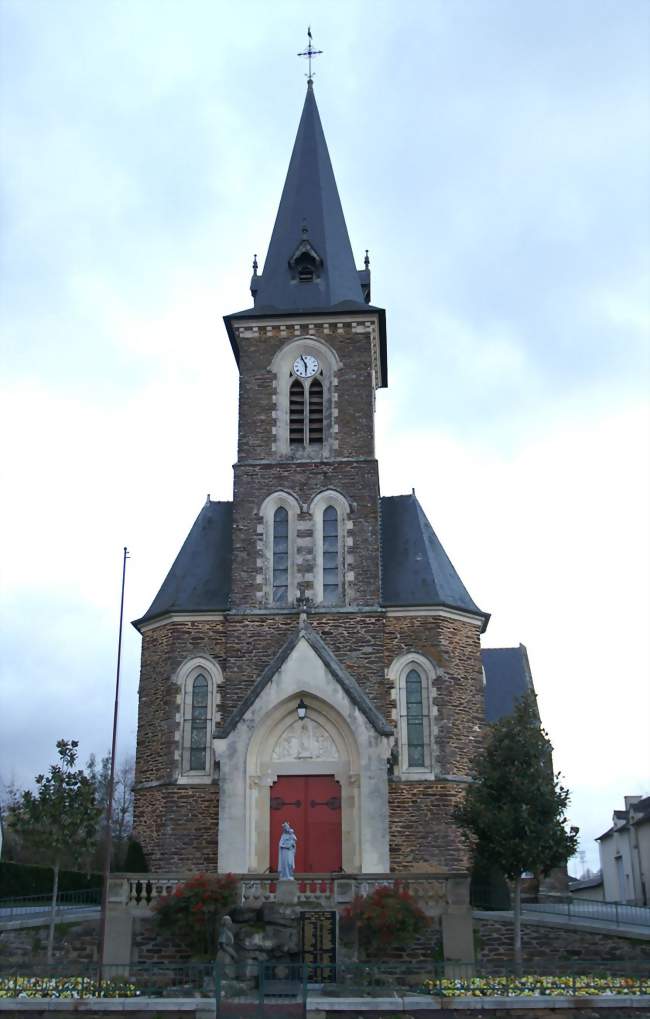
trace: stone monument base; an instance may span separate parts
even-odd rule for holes
[[[293,879],[280,879],[277,884],[276,901],[278,904],[295,905],[298,901],[298,884]]]

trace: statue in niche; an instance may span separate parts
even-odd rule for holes
[[[295,860],[295,856],[297,844],[297,838],[294,831],[286,820],[282,826],[282,831],[279,842],[279,870],[280,880],[294,880]]]

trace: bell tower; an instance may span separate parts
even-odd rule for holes
[[[385,311],[370,304],[370,272],[367,254],[364,269],[357,271],[312,85],[309,78],[303,110],[262,274],[258,275],[256,258],[251,285],[254,307],[225,317],[227,332],[240,370],[238,453],[234,482],[232,610],[256,609],[286,612],[299,607],[313,610],[380,605],[379,518],[379,490],[374,438],[374,390],[386,385]]]

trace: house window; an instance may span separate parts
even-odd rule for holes
[[[289,526],[288,513],[285,507],[281,506],[276,509],[273,517],[272,582],[273,603],[277,605],[288,605],[289,554]]]
[[[193,679],[192,690],[190,725],[190,771],[205,771],[207,752],[207,741],[208,737],[207,728],[209,691],[207,678],[203,674],[199,674]]]
[[[339,601],[340,589],[339,534],[339,523],[338,512],[335,506],[329,505],[324,509],[322,521],[322,543],[323,603],[328,604],[334,604]]]

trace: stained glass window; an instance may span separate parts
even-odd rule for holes
[[[204,674],[199,674],[194,679],[192,686],[190,732],[190,758],[189,765],[191,771],[204,771],[206,767],[207,748],[208,696],[208,682]]]
[[[323,512],[323,602],[327,604],[334,604],[339,600],[340,586],[339,537],[338,510],[330,504]]]
[[[287,508],[280,507],[275,510],[273,521],[272,577],[273,603],[277,605],[288,605],[288,597],[289,531]]]
[[[407,732],[408,758],[408,767],[425,767],[425,725],[428,730],[428,720],[423,701],[423,685],[421,676],[417,670],[412,669],[407,673],[405,685],[406,728]]]

